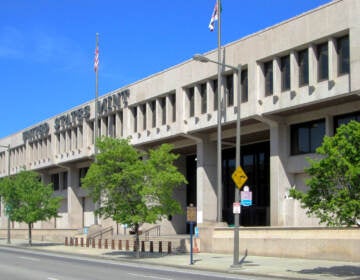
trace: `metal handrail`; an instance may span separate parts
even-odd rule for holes
[[[160,236],[160,225],[155,225],[155,226],[148,229],[142,232],[143,235],[145,235],[145,240],[149,240],[150,232],[156,231],[155,232],[155,236]]]
[[[111,232],[112,235],[113,233],[113,228],[114,227],[110,226],[106,228],[105,228],[91,234],[89,234],[88,233],[87,238],[91,239],[89,238],[93,239],[100,236],[100,240],[101,239],[103,234],[110,232]]]

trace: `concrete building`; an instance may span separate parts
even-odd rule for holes
[[[304,168],[307,164],[306,157],[313,156],[324,135],[333,135],[337,127],[351,119],[360,119],[360,80],[357,75],[360,71],[360,2],[356,0],[336,0],[315,9],[223,46],[224,63],[231,65],[242,64],[241,85],[243,94],[241,102],[241,164],[249,178],[246,183],[253,192],[253,206],[244,208],[241,214],[241,226],[277,226],[284,227],[303,226],[318,226],[318,221],[307,217],[298,202],[288,197],[288,190],[292,188],[305,189],[305,180]],[[145,150],[165,142],[174,144],[175,152],[182,155],[177,163],[190,184],[177,190],[176,196],[184,208],[191,203],[197,206],[198,224],[217,223],[216,162],[217,126],[217,64],[205,64],[189,59],[189,60],[100,97],[98,105],[99,118],[98,123],[94,123],[95,100],[88,102],[0,140],[2,146],[10,145],[10,156],[5,149],[0,150],[0,177],[8,176],[8,156],[11,174],[17,173],[22,167],[40,172],[45,183],[53,183],[55,194],[64,198],[58,214],[62,217],[50,221],[37,223],[33,228],[60,229],[79,229],[94,224],[94,204],[82,188],[80,181],[93,161],[94,149],[94,125],[97,125],[99,134],[114,137],[130,137],[132,145]],[[235,149],[237,102],[237,73],[230,69],[224,68],[221,83],[222,109],[222,161],[223,183],[221,205],[222,221],[233,224],[234,183],[230,177],[235,168]],[[185,215],[178,215],[160,223],[163,233],[183,233],[187,232]],[[0,228],[5,229],[8,223],[1,205]],[[217,61],[217,53],[215,49],[204,55]],[[100,219],[98,223],[117,226],[111,222]],[[12,228],[21,228],[25,226],[13,222]]]

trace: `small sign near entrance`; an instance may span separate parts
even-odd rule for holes
[[[246,187],[245,185],[244,190],[245,191],[241,191],[240,197],[241,195],[241,205],[244,206],[251,206],[252,204],[252,193],[247,185]]]
[[[234,202],[233,205],[233,214],[240,214],[241,212],[241,207],[240,202]]]
[[[191,205],[187,207],[187,222],[191,222],[196,223],[197,221],[197,211],[195,206],[192,205],[194,204],[189,204]]]
[[[238,166],[234,172],[233,171],[232,178],[233,180],[236,185],[240,190],[241,188],[247,180],[248,178],[244,171],[241,167],[242,166]]]

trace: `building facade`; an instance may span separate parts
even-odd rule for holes
[[[217,84],[217,65],[209,63],[204,64],[191,59],[98,98],[98,120],[95,124],[95,99],[0,140],[2,146],[10,145],[10,154],[6,149],[0,150],[0,177],[7,176],[10,161],[10,174],[15,174],[24,167],[39,172],[44,183],[53,183],[55,195],[63,197],[58,219],[37,223],[33,228],[81,228],[96,223],[93,211],[95,206],[81,186],[81,182],[93,160],[94,150],[94,126],[97,126],[98,135],[122,138],[130,137],[133,146],[146,150],[166,142],[174,144],[174,151],[181,155],[177,163],[180,170],[185,174],[189,184],[178,189],[175,194],[185,210],[190,203],[196,204],[198,224],[218,222],[217,207],[221,208],[221,221],[233,224],[234,184],[230,176],[235,169],[235,148],[237,108],[237,93],[239,83],[242,91],[241,106],[241,165],[248,176],[247,184],[253,193],[253,206],[244,208],[241,214],[241,226],[318,226],[318,221],[307,217],[300,205],[288,196],[289,189],[293,187],[306,191],[304,169],[307,165],[306,158],[315,156],[315,149],[320,145],[324,135],[333,135],[339,125],[353,119],[360,120],[360,80],[356,75],[360,69],[360,2],[356,0],[334,0],[325,5],[226,45],[222,49],[223,63],[235,66],[242,64],[241,81],[237,83],[238,73],[231,69],[223,68],[221,81],[222,169],[222,192],[217,194]],[[177,215],[161,222],[162,232],[171,233],[186,233],[186,215]],[[1,205],[0,228],[7,228],[7,218]],[[208,52],[205,56],[217,61],[217,50]],[[114,224],[99,218],[99,224]],[[21,224],[12,223],[12,228],[22,228]],[[216,204],[220,195],[221,206]]]

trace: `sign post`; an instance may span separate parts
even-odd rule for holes
[[[237,267],[239,264],[239,231],[240,219],[241,205],[239,202],[239,191],[247,180],[248,178],[243,169],[241,168],[240,163],[240,148],[238,153],[237,151],[237,159],[236,161],[238,166],[232,175],[233,180],[236,185],[235,192],[235,201],[233,205],[234,221],[234,246],[233,263],[232,267]]]
[[[194,225],[197,221],[197,211],[196,207],[193,206],[193,204],[190,204],[188,208],[187,206],[187,221],[190,225],[190,264],[193,265],[193,239],[194,229]]]

